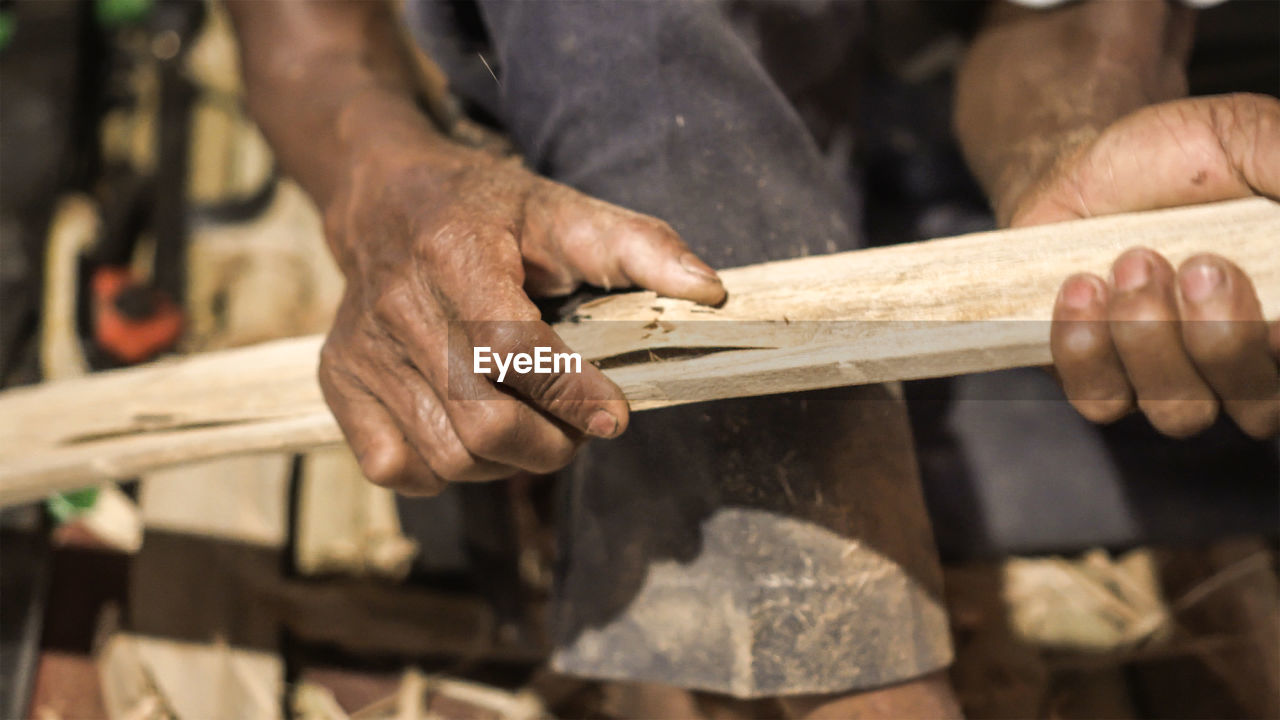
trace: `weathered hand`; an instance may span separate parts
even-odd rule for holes
[[[347,175],[325,212],[326,232],[348,280],[348,288],[321,356],[320,381],[324,394],[368,478],[378,484],[417,494],[438,492],[446,482],[497,479],[524,470],[547,473],[567,464],[585,436],[614,437],[628,425],[628,406],[620,390],[595,367],[583,362],[580,374],[508,374],[500,385],[494,377],[470,373],[473,346],[487,346],[500,353],[529,352],[539,346],[569,351],[541,317],[528,295],[566,294],[583,281],[606,288],[635,285],[707,304],[721,301],[725,291],[713,271],[691,254],[676,233],[661,221],[604,203],[528,172],[516,162],[458,148],[399,148],[365,153]]]
[[[1124,252],[1113,265],[1110,281],[1087,273],[1073,276],[1063,284],[1055,308],[1050,340],[1055,364],[1068,398],[1081,414],[1095,422],[1110,422],[1131,411],[1135,402],[1159,431],[1178,438],[1192,435],[1214,422],[1220,407],[1249,435],[1264,439],[1280,430],[1280,387],[1276,373],[1280,355],[1280,322],[1267,326],[1252,282],[1238,267],[1218,255],[1204,254],[1189,258],[1176,271],[1163,256],[1142,247]]]
[[[1097,422],[1110,422],[1131,410],[1135,402],[1159,431],[1182,438],[1211,425],[1221,407],[1249,435],[1266,438],[1280,431],[1280,322],[1267,326],[1252,282],[1239,268],[1218,255],[1206,254],[1187,259],[1176,271],[1165,258],[1149,250],[1135,247],[1118,257],[1109,280],[1086,274],[1073,276],[1064,283],[1055,307],[1051,341],[1054,361],[1069,400],[1085,417]],[[1215,201],[1252,195],[1280,197],[1280,101],[1265,96],[1234,95],[1174,101],[1144,108],[1114,123],[1090,141],[1070,151],[1014,202],[1010,225],[1023,226],[1105,214]]]

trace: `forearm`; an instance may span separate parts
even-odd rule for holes
[[[995,3],[969,50],[959,73],[954,110],[955,130],[970,166],[986,191],[1002,224],[1008,221],[1018,199],[1060,156],[1091,141],[1112,121],[1142,106],[1186,95],[1185,65],[1191,42],[1192,12],[1163,0],[1088,0],[1045,11],[1026,9],[1003,2]]]
[[[445,157],[456,147],[440,134],[416,103],[416,73],[401,45],[389,4],[370,0],[309,1],[305,0],[228,0],[227,5],[239,36],[249,111],[261,128],[284,171],[298,181],[323,208],[327,208],[357,160],[378,146],[423,149],[438,148]]]

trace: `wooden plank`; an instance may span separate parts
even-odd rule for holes
[[[1123,249],[1142,244],[1164,253],[1175,264],[1197,252],[1212,250],[1236,262],[1253,276],[1268,318],[1280,318],[1280,204],[1260,198],[1217,204],[1091,219],[1049,226],[987,232],[934,241],[771,263],[722,272],[730,299],[717,310],[638,291],[586,304],[556,330],[586,359],[601,362],[637,410],[715,399],[967,373],[1047,363],[1050,310],[1060,282],[1071,272],[1105,272]],[[323,403],[314,376],[320,338],[315,335],[0,393],[0,504],[31,499],[53,490],[130,476],[147,469],[238,452],[298,449],[337,442],[341,438]],[[672,352],[680,358],[653,361]]]

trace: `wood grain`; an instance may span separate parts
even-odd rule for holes
[[[765,264],[723,271],[730,299],[716,310],[643,292],[612,296],[580,307],[574,317],[556,327],[566,342],[588,360],[600,361],[637,410],[723,398],[986,371],[1049,362],[1048,323],[1057,288],[1068,274],[1085,271],[1104,274],[1121,251],[1140,244],[1162,252],[1175,265],[1197,252],[1212,251],[1231,259],[1252,275],[1268,318],[1280,318],[1280,204],[1260,198],[1085,220],[1055,225],[980,233],[941,240]],[[314,377],[320,337],[311,336],[181,359],[0,393],[0,504],[32,499],[48,492],[136,474],[155,467],[239,452],[298,449],[339,442],[341,437],[322,400]]]

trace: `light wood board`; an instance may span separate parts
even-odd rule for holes
[[[1141,244],[1164,253],[1175,265],[1197,252],[1214,251],[1234,261],[1253,277],[1268,318],[1280,318],[1280,204],[1262,198],[1108,217],[750,266],[721,272],[730,299],[716,310],[639,291],[584,304],[574,319],[556,327],[566,342],[588,360],[601,361],[637,410],[716,399],[995,370],[1049,363],[1048,331],[1053,300],[1063,279],[1078,271],[1105,274],[1120,251]],[[323,403],[314,375],[321,337],[313,336],[181,359],[0,393],[0,503],[30,500],[49,492],[137,474],[156,467],[241,452],[300,449],[339,442],[342,437]]]

